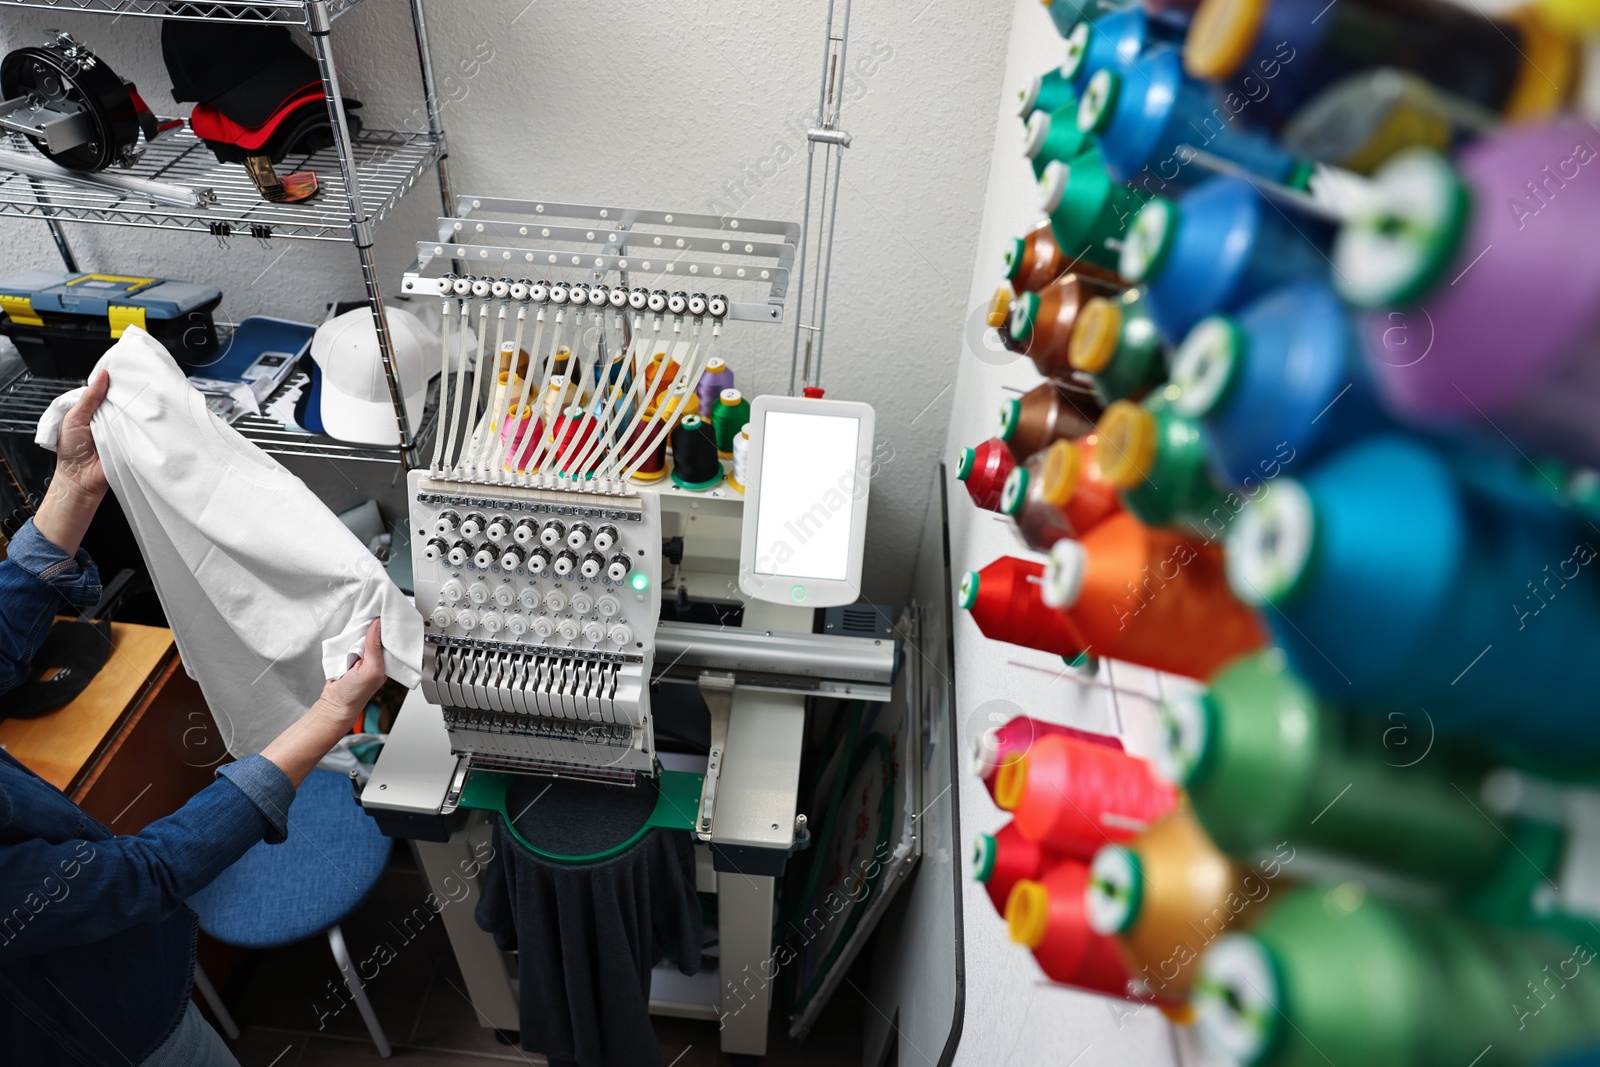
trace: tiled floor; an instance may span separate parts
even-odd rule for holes
[[[544,1058],[500,1043],[492,1031],[478,1025],[440,919],[403,931],[400,921],[420,903],[426,892],[406,850],[396,849],[394,862],[361,910],[343,925],[350,952],[357,962],[367,958],[375,945],[386,941],[395,951],[368,984],[369,998],[394,1048],[394,1059],[418,1067],[454,1067],[500,1061],[544,1067]],[[382,1062],[343,986],[325,940],[320,938],[257,954],[230,981],[223,995],[243,1032],[231,1046],[242,1067],[321,1067]],[[802,1046],[788,1043],[781,1013],[775,1012],[765,1067],[855,1067],[859,1064],[863,1003],[847,984]],[[657,1018],[656,1031],[666,1067],[721,1067],[730,1061],[719,1053],[716,1023]]]

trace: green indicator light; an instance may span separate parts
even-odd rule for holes
[[[636,573],[630,578],[630,583],[635,590],[642,591],[648,586],[648,576],[642,573]]]
[[[798,602],[804,600],[806,596],[806,590],[802,585],[797,585],[792,588],[791,593],[792,599]]]

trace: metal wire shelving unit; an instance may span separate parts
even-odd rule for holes
[[[205,207],[180,207],[155,203],[139,194],[57,180],[32,178],[0,168],[0,217],[20,217],[166,230],[189,230],[217,237],[285,238],[350,243],[349,197],[334,149],[289,158],[279,169],[282,173],[312,169],[318,173],[322,190],[311,200],[296,204],[277,204],[263,200],[241,165],[220,163],[203,143],[185,128],[150,145],[134,168],[117,173],[210,189],[217,201]],[[426,133],[366,130],[354,138],[351,148],[360,184],[363,212],[373,226],[380,224],[435,160],[439,146]],[[0,144],[18,152],[32,151],[24,138],[14,134]]]
[[[30,178],[0,168],[0,217],[36,218],[49,224],[69,270],[76,268],[60,223],[72,222],[197,233],[227,239],[236,237],[350,242],[357,251],[399,433],[400,447],[378,451],[407,468],[415,464],[422,428],[410,426],[394,363],[393,349],[372,249],[376,228],[432,164],[438,177],[441,199],[447,213],[452,205],[447,164],[447,147],[432,69],[423,0],[409,0],[427,118],[427,131],[368,130],[352,137],[330,42],[332,23],[360,0],[0,0],[0,12],[9,8],[160,19],[267,22],[302,27],[309,35],[332,121],[333,147],[285,162],[281,171],[316,170],[323,190],[305,204],[281,205],[262,200],[241,165],[219,164],[209,150],[185,128],[148,145],[130,175],[211,188],[217,201],[206,207],[182,208],[154,203],[135,194],[91,188],[72,182]],[[52,381],[25,375],[2,390],[7,402],[27,390],[50,388]],[[280,451],[291,446],[273,430],[247,423],[240,428],[248,435],[267,435]],[[6,139],[5,147],[32,151],[22,139]],[[2,415],[0,431],[16,432]]]
[[[328,21],[357,6],[360,0],[326,0],[322,3],[309,3],[304,0],[201,0],[197,2],[180,2],[176,0],[0,0],[0,8],[22,8],[64,12],[75,12],[194,21],[265,21],[309,27],[316,24],[315,7],[324,7]]]

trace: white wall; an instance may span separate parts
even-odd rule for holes
[[[815,102],[826,0],[784,4],[676,0],[660,3],[426,0],[456,190],[799,220],[805,167],[803,129]],[[832,397],[867,400],[878,409],[878,435],[894,450],[872,490],[864,596],[881,602],[904,599],[927,496],[928,470],[944,446],[959,335],[965,313],[1012,12],[1010,0],[924,0],[903,4],[855,4],[843,126],[855,136],[843,170],[824,382]],[[224,251],[210,237],[73,225],[68,232],[84,269],[147,273],[214,282],[225,294],[220,316],[233,321],[256,312],[315,320],[324,301],[363,296],[354,252],[341,246],[237,239]],[[334,24],[334,42],[347,95],[362,99],[370,126],[422,126],[415,52],[404,0],[369,0]],[[67,29],[92,46],[162,114],[188,113],[172,102],[153,20],[10,11],[0,18],[0,50],[38,43],[46,26]],[[791,329],[737,324],[721,347],[749,394],[787,390]],[[417,188],[380,233],[377,249],[389,294],[440,207],[432,183]],[[0,219],[0,269],[7,273],[60,263],[43,225]]]

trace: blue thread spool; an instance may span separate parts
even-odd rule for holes
[[[1187,32],[1187,20],[1174,12],[1154,17],[1137,5],[1077,23],[1066,35],[1066,52],[1060,71],[1080,94],[1093,75],[1103,69],[1124,70],[1143,54],[1155,47],[1181,45]]]
[[[1120,257],[1119,273],[1131,282],[1147,284],[1146,300],[1154,323],[1169,343],[1176,344],[1205,316],[1234,309],[1272,289],[1297,280],[1326,277],[1329,265],[1325,254],[1334,233],[1326,223],[1303,217],[1291,219],[1242,178],[1218,177],[1201,184],[1177,201],[1156,198],[1144,207],[1129,226]]]
[[[1098,136],[1110,170],[1120,180],[1133,182],[1142,170],[1148,172],[1141,185],[1192,184],[1209,172],[1192,165],[1190,153],[1179,149],[1183,145],[1222,158],[1268,181],[1302,188],[1310,176],[1309,167],[1262,136],[1244,130],[1236,118],[1209,86],[1184,74],[1179,53],[1167,48],[1158,48],[1136,59],[1123,70],[1101,69],[1089,79],[1079,103],[1079,127]]]
[[[1320,281],[1302,281],[1273,291],[1232,314],[1204,318],[1189,334],[1174,356],[1170,377],[1179,390],[1172,408],[1205,424],[1212,466],[1226,484],[1245,488],[1273,477],[1291,459],[1299,470],[1342,445],[1388,426],[1362,356],[1360,337],[1332,289]]]
[[[1600,658],[1592,652],[1600,638],[1600,567],[1589,567],[1600,538],[1539,492],[1496,477],[1469,482],[1456,476],[1430,448],[1413,439],[1383,434],[1339,452],[1298,481],[1283,478],[1243,512],[1229,531],[1226,556],[1230,583],[1245,602],[1259,606],[1294,669],[1316,689],[1379,713],[1394,711],[1413,716],[1423,707],[1440,733],[1474,737],[1521,754],[1566,763],[1592,758],[1600,744]]]

